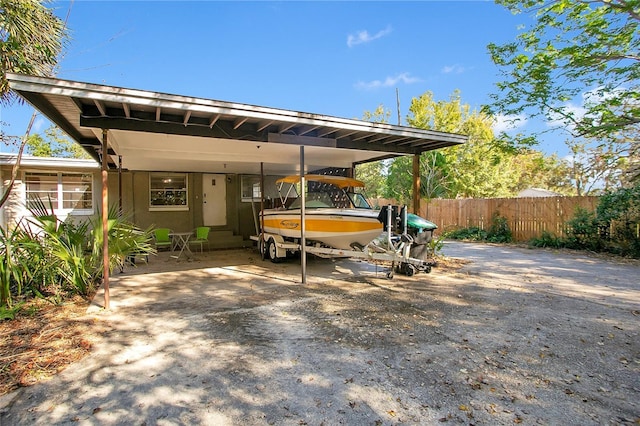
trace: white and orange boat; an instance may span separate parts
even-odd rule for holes
[[[305,175],[309,190],[305,197],[305,237],[308,243],[318,243],[327,247],[348,250],[361,249],[377,237],[383,232],[383,225],[378,218],[379,212],[371,208],[363,194],[355,190],[364,187],[364,183],[358,180],[341,176],[321,175]],[[278,235],[286,240],[301,239],[301,199],[296,188],[300,181],[300,176],[293,175],[279,179],[277,183],[283,207],[263,210],[261,218],[265,233]],[[293,203],[288,203],[292,195],[295,197]],[[285,192],[285,184],[289,186]]]

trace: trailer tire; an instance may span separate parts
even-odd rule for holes
[[[409,277],[411,277],[415,274],[416,270],[414,266],[410,264],[405,264],[404,267],[404,274]]]
[[[276,244],[274,239],[270,239],[267,244],[267,254],[272,263],[277,263],[281,260],[277,257],[277,249]]]

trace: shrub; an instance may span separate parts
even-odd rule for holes
[[[497,243],[507,243],[513,240],[511,231],[506,218],[501,216],[497,212],[493,214],[491,225],[487,234],[487,241]]]
[[[482,229],[478,227],[472,227],[468,228],[461,228],[454,230],[446,232],[444,234],[446,238],[468,241],[485,241],[487,238],[487,232]]]
[[[548,231],[542,231],[541,236],[533,239],[529,241],[530,245],[535,247],[552,248],[561,248],[566,246],[566,242],[562,239],[553,234]]]
[[[602,246],[599,234],[598,222],[594,213],[579,207],[576,210],[572,219],[567,222],[566,236],[566,247],[577,249],[584,249],[598,251]]]
[[[48,209],[42,201],[33,200],[31,212],[33,218],[25,225],[19,224],[14,228],[0,229],[0,307],[11,308],[13,297],[29,294],[39,296],[48,288],[47,296],[61,301],[66,292],[87,295],[92,291],[96,282],[103,276],[102,253],[102,227],[100,214],[89,220],[74,222],[62,222],[55,215],[50,205]],[[131,223],[114,207],[108,212],[109,264],[111,269],[122,265],[128,256],[134,254],[152,254],[156,251],[151,243],[152,237],[151,230],[141,230]]]

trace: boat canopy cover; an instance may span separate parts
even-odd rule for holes
[[[340,188],[355,187],[363,187],[365,186],[364,182],[351,178],[341,176],[325,175],[313,175],[305,175],[305,180],[335,185]],[[300,175],[290,175],[277,180],[276,183],[278,184],[282,183],[295,184],[300,182]]]

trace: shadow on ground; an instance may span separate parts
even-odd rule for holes
[[[426,424],[445,422],[476,424],[634,424],[640,416],[639,267],[581,256],[490,246],[447,243],[445,253],[472,261],[456,272],[421,274],[387,280],[384,268],[360,262],[309,259],[307,285],[300,285],[299,266],[293,261],[275,265],[261,260],[254,251],[241,250],[204,253],[197,261],[176,263],[162,257],[112,278],[110,312],[100,309],[100,292],[88,314],[97,335],[92,356],[72,366],[50,382],[19,390],[0,399],[0,424]]]

